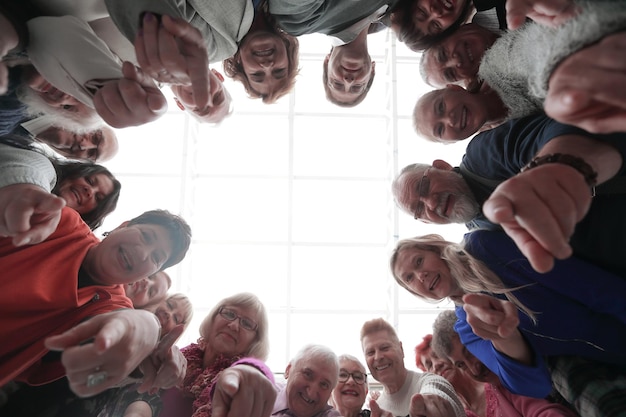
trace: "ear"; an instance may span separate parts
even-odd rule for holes
[[[400,342],[400,347],[402,354],[403,359],[405,357],[403,347],[402,342]]]
[[[443,170],[450,171],[453,169],[452,165],[442,160],[438,159],[437,159],[433,161],[432,166],[437,169]]]
[[[478,78],[472,78],[466,82],[466,88],[469,92],[474,93],[475,93],[479,91],[481,87],[481,83]]]
[[[372,60],[371,65],[371,74],[374,75],[375,73],[375,63],[376,65],[375,61]]]
[[[329,62],[330,56],[330,54],[326,55],[326,56],[324,60],[324,66],[327,66]]]
[[[211,69],[211,72],[222,82],[224,82],[224,76],[218,71],[214,69]]]
[[[284,378],[287,379],[288,379],[291,367],[291,363],[289,363],[286,368],[284,374]]]

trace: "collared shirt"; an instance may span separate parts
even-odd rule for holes
[[[277,396],[272,413],[272,416],[283,417],[298,417],[289,410],[286,386],[285,384],[276,383],[281,388]],[[326,405],[324,409],[320,412],[311,417],[339,417],[341,416],[340,412],[329,405]]]
[[[330,36],[332,46],[341,46],[349,43],[357,37],[365,28],[370,26],[371,24],[379,21],[386,13],[389,7],[388,5],[384,5],[370,15],[360,20],[349,27],[341,31]]]

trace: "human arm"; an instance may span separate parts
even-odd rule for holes
[[[39,243],[43,241],[55,231],[61,218],[62,209],[65,205],[65,200],[52,194],[39,186],[31,184],[15,184],[0,188],[0,236],[12,237],[13,245],[18,246]]]
[[[165,15],[159,20],[154,14],[146,13],[143,19],[143,29],[137,36],[134,43],[138,62],[144,73],[161,82],[175,84],[192,85],[194,98],[198,108],[203,108],[211,105],[209,90],[208,68],[209,64],[207,48],[200,31],[184,20]]]
[[[573,0],[509,0],[506,2],[507,18],[507,25],[509,30],[514,30],[523,25],[527,17],[539,23],[549,26],[557,26],[568,20],[581,11]]]
[[[560,163],[549,163],[525,171],[500,184],[483,206],[483,213],[493,222],[501,225],[529,260],[533,268],[540,272],[547,272],[553,267],[554,258],[565,259],[573,253],[568,242],[576,225],[587,213],[591,200],[590,188],[581,172],[571,166]],[[618,150],[610,144],[581,135],[570,134],[557,137],[551,140],[540,149],[537,156],[559,153],[567,154],[583,159],[597,174],[597,183],[602,183],[615,175],[622,168],[622,156]]]
[[[186,359],[180,351],[174,344],[184,331],[184,325],[181,324],[175,327],[161,338],[158,345],[152,354],[142,361],[140,368],[143,374],[143,380],[137,391],[141,393],[149,391],[153,394],[161,388],[170,388],[182,384],[186,373],[187,363]]]
[[[626,48],[626,32],[620,32],[603,38],[600,42],[585,48],[569,56],[559,64],[550,76],[548,92],[545,100],[544,107],[547,114],[560,122],[572,124],[594,133],[604,133],[620,131],[626,131],[626,97],[623,93],[626,89],[626,56],[623,52]]]
[[[455,417],[465,416],[462,405],[452,385],[445,379],[438,375],[427,373],[419,375],[419,392],[412,396],[409,412],[411,417],[422,416],[457,416]]]
[[[491,341],[496,350],[523,364],[532,365],[534,361],[534,353],[518,329],[519,321],[517,308],[513,303],[483,294],[465,294],[463,298],[463,308],[466,313],[466,319],[475,334],[483,339]]]
[[[394,417],[392,413],[386,410],[380,408],[380,407],[374,398],[372,398],[369,402],[371,413],[370,417]]]
[[[140,310],[124,309],[95,316],[62,334],[50,337],[45,340],[45,344],[48,349],[62,352],[61,361],[66,370],[66,374],[70,387],[74,393],[81,397],[94,395],[114,386],[125,379],[139,364],[147,356],[153,351],[157,343],[160,326],[152,313]],[[91,386],[87,386],[89,375],[104,374],[105,379]]]
[[[128,406],[124,412],[123,417],[153,417],[152,410],[148,403],[144,401],[139,400],[132,403]]]
[[[122,69],[123,78],[107,82],[97,90],[93,98],[94,107],[100,116],[110,125],[117,128],[141,125],[157,119],[167,111],[167,101],[153,80],[130,62],[124,62]]]
[[[267,375],[256,367],[242,363],[228,368],[221,373],[214,387],[213,394],[212,417],[236,417],[240,416],[259,417],[267,417],[271,414],[277,394],[271,374]]]

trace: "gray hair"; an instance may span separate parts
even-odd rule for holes
[[[251,309],[255,312],[258,318],[256,336],[248,350],[244,354],[248,356],[254,357],[265,361],[269,354],[269,347],[268,316],[266,308],[257,296],[251,293],[244,292],[225,298],[216,304],[202,322],[200,326],[200,335],[206,339],[210,333],[215,319],[219,313],[220,308],[228,305]]]
[[[289,363],[293,369],[297,367],[298,363],[305,358],[316,358],[317,360],[334,368],[334,380],[333,387],[336,385],[338,377],[339,367],[339,362],[336,354],[329,348],[323,345],[312,344],[308,344],[298,351]]]
[[[356,357],[352,355],[348,354],[343,354],[338,356],[338,360],[339,364],[343,361],[349,361],[357,364],[364,373],[368,373],[365,367],[360,360]]]
[[[432,167],[432,166],[428,164],[419,163],[416,163],[405,166],[400,172],[394,179],[391,186],[395,204],[400,208],[404,210],[404,208],[399,200],[406,188],[405,183],[406,178],[411,175],[422,176],[425,170]]]
[[[460,343],[460,338],[454,328],[457,318],[455,312],[451,310],[447,310],[441,312],[436,318],[433,324],[433,336],[431,344],[431,347],[435,353],[441,358],[445,358],[449,357],[453,349],[453,345],[456,341]]]

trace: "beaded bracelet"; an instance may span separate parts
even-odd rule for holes
[[[532,160],[524,167],[519,172],[523,172],[541,165],[552,163],[561,163],[572,167],[582,174],[589,187],[594,187],[597,183],[597,174],[590,165],[581,158],[567,154],[557,153],[536,157]]]

